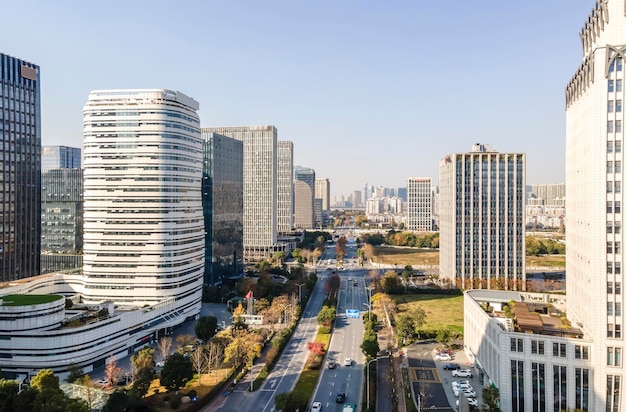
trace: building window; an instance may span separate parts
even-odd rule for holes
[[[612,323],[608,323],[607,326],[607,337],[609,338],[613,338],[614,336],[614,326]]]
[[[613,272],[613,263],[611,262],[607,262],[607,272],[608,274],[612,274]]]
[[[615,293],[616,295],[620,295],[621,293],[621,282],[615,282]]]
[[[607,161],[607,170],[606,168],[607,173],[613,173],[613,162],[611,161]]]
[[[608,100],[607,103],[607,111],[608,113],[612,113],[614,110],[614,101],[612,100]]]
[[[615,274],[621,274],[621,262],[614,262],[614,266]]]
[[[545,364],[541,363],[534,363],[534,361],[531,365],[532,369],[532,389],[533,393],[532,400],[532,410],[538,412],[546,412],[545,393]]]
[[[531,340],[531,353],[535,354],[544,355],[544,350],[545,352],[544,345],[544,341],[542,340]]]
[[[615,201],[615,205],[614,212],[617,214],[621,213],[621,202],[619,201]]]
[[[607,294],[613,294],[613,282],[609,281],[607,283]]]
[[[609,366],[613,366],[614,364],[614,348],[612,347],[607,347],[607,363],[605,363]]]
[[[613,141],[607,141],[607,153],[612,153],[613,151]]]
[[[621,339],[621,324],[615,324],[615,338],[619,339],[620,337]]]
[[[607,375],[607,382],[606,405],[606,412],[619,412],[620,404],[619,404],[621,388],[621,377],[619,376]]]
[[[619,112],[618,113],[622,111],[622,100],[616,100],[615,103],[615,112]]]
[[[578,359],[589,360],[589,347],[584,345],[575,345],[575,358]]]
[[[524,407],[524,365],[523,361],[517,360],[511,360],[511,388],[512,392],[511,396],[512,404],[512,412],[523,412],[525,408]]]
[[[613,252],[613,243],[611,241],[607,241],[606,248],[606,253],[608,254],[612,254]]]
[[[622,81],[621,79],[617,79],[615,82],[615,91],[617,92],[621,92],[622,90]]]
[[[615,168],[614,166],[615,173],[621,173],[621,161],[615,161]]]
[[[566,366],[553,365],[553,386],[554,402],[554,406],[553,410],[558,411],[567,410],[567,370]]]
[[[614,80],[610,79],[612,80],[608,80],[608,92],[614,92],[615,84]]]
[[[589,411],[589,369],[583,368],[575,368],[575,381],[576,389],[575,387],[576,401],[576,409],[582,411]]]
[[[621,222],[617,221],[619,222],[615,222],[614,227],[614,233],[616,234],[620,234],[621,230]]]
[[[510,339],[511,351],[514,352],[523,352],[523,339],[519,338],[512,338]]]
[[[621,316],[621,302],[615,302],[614,308],[615,312],[615,316]]]
[[[614,183],[615,189],[615,193],[621,193],[621,181],[615,181]]]
[[[614,246],[615,252],[615,254],[621,254],[621,242],[615,242],[615,248]]]
[[[607,210],[606,208],[607,213],[612,213],[613,211],[613,202],[611,201],[607,201]]]
[[[606,186],[606,192],[608,193],[612,193],[613,189],[613,181],[607,181]]]
[[[616,141],[615,142],[615,153],[621,153],[621,150],[622,142],[618,140]]]
[[[566,345],[565,343],[561,343],[553,342],[553,356],[556,357],[566,357]]]
[[[607,316],[613,316],[613,302],[607,302]]]
[[[622,129],[621,131],[622,121],[620,120],[615,120],[615,132],[617,133],[621,133]]]
[[[613,125],[613,121],[611,120],[610,119],[607,123],[607,133],[613,133],[614,128]]]

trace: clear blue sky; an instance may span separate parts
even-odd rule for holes
[[[113,88],[166,88],[182,91],[199,101],[202,127],[269,124],[277,126],[280,140],[294,141],[294,164],[315,168],[317,176],[330,178],[332,196],[362,188],[365,182],[388,187],[405,186],[408,176],[429,176],[438,181],[438,160],[450,153],[470,151],[473,142],[487,143],[500,152],[526,152],[528,184],[564,182],[565,119],[564,88],[583,59],[578,33],[596,0],[533,0],[515,1],[419,0],[376,1],[372,0],[122,1],[35,1],[3,3],[0,30],[0,51],[41,65],[42,99],[42,144],[82,147],[82,109],[91,90]]]

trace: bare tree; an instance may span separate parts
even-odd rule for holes
[[[89,376],[86,374],[76,382],[80,384],[80,389],[81,397],[86,401],[89,408],[91,411],[94,407],[94,404],[98,396],[98,390],[93,382]]]
[[[191,353],[190,358],[194,370],[198,373],[200,382],[203,373],[206,369],[207,363],[207,355],[205,351],[205,348],[201,346],[197,346]]]
[[[111,389],[116,386],[123,373],[122,369],[118,367],[115,359],[113,356],[109,356],[109,361],[106,365],[105,370],[105,374],[104,378],[105,382],[104,389],[107,390]]]
[[[165,359],[169,356],[172,346],[172,338],[167,336],[165,336],[160,339],[157,346],[159,350],[163,359]]]
[[[210,342],[208,346],[207,355],[207,369],[209,374],[212,369],[216,370],[215,371],[215,380],[217,383],[217,370],[220,369],[223,364],[224,358],[224,350],[223,346],[214,342]]]

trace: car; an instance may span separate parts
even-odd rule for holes
[[[351,366],[352,362],[351,358],[346,358],[344,361],[344,365],[347,366]]]
[[[470,384],[466,383],[461,384],[453,385],[452,386],[453,391],[473,390],[473,388]]]
[[[313,412],[320,412],[322,408],[322,406],[321,402],[315,401],[317,402],[313,402],[310,411]]]
[[[338,392],[336,396],[336,403],[344,403],[346,399],[346,394],[343,392]]]
[[[335,369],[337,365],[335,361],[332,360],[328,362],[328,369]]]
[[[470,398],[475,398],[477,395],[475,391],[471,390],[453,390],[455,396],[457,396],[457,397],[462,393],[465,397]]]
[[[460,369],[460,365],[457,363],[448,363],[443,366],[444,371],[445,370],[456,370]]]
[[[468,387],[472,388],[471,383],[469,380],[461,380],[457,381],[452,381],[451,384],[453,388],[456,387],[460,387],[460,388],[464,387]]]
[[[104,379],[102,379],[97,381],[96,380],[96,384],[104,386],[108,385],[109,381]]]
[[[457,370],[453,370],[452,372],[452,377],[472,378],[472,374],[470,369],[461,369]]]
[[[156,363],[156,367],[162,367],[160,368],[164,367],[165,363],[165,361],[160,361]]]
[[[467,401],[470,406],[478,407],[478,403],[477,399],[473,398],[467,398]],[[460,404],[460,400],[457,400],[456,403],[457,406],[461,405]]]
[[[449,361],[452,359],[450,355],[445,353],[437,353],[435,356],[435,360],[442,361]]]

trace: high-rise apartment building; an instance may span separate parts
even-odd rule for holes
[[[41,170],[44,171],[63,168],[66,169],[81,168],[81,149],[79,148],[64,146],[43,146],[41,152]]]
[[[499,153],[484,145],[476,144],[470,153],[451,154],[440,161],[440,175],[439,179],[440,193],[439,201],[440,223],[440,272],[442,277],[447,278],[464,288],[486,288],[519,290],[525,287],[525,153]]]
[[[311,168],[296,166],[294,172],[294,227],[301,229],[310,229],[315,227],[315,171]],[[297,183],[302,182],[309,186],[307,191]]]
[[[625,411],[626,405],[622,356],[624,349],[624,279],[622,271],[622,247],[625,243],[621,207],[625,202],[622,166],[624,162],[624,110],[622,105],[626,98],[624,91],[626,47],[624,32],[626,25],[626,5],[622,0],[597,0],[580,33],[583,51],[582,63],[565,89],[566,111],[566,204],[567,250],[566,270],[567,314],[573,324],[581,328],[585,338],[593,342],[591,354],[593,368],[589,385],[589,411]],[[570,368],[566,377],[573,383],[574,376]],[[568,408],[578,407],[572,402],[568,402]]]
[[[225,278],[241,273],[243,268],[243,145],[241,141],[214,133],[203,131],[204,163],[202,186],[202,198],[204,218],[205,244],[204,285],[212,285]]]
[[[263,126],[219,127],[203,128],[202,131],[217,133],[243,142],[244,156],[244,212],[243,216],[244,224],[243,240],[244,248],[244,258],[249,261],[270,258],[277,251],[284,251],[285,245],[277,243],[277,204],[278,200],[277,165],[277,129],[269,124]]]
[[[330,183],[328,178],[316,178],[315,183],[315,199],[321,199],[322,203],[321,208],[323,212],[328,212],[330,209]]]
[[[351,193],[350,200],[352,207],[363,207],[363,205],[362,192],[359,190],[355,190]]]
[[[285,234],[291,232],[294,227],[294,185],[293,142],[289,141],[278,141],[277,146],[278,151],[277,158],[278,165],[277,166],[277,189],[278,193],[277,208],[277,212],[278,234]]]
[[[203,147],[198,114],[199,103],[179,92],[162,89],[110,90],[92,91],[84,108],[84,258],[85,293],[82,298],[87,302],[113,301],[120,304],[151,305],[168,300],[175,301],[181,312],[199,312],[204,271],[204,226],[202,200]]]
[[[407,205],[407,211],[406,228],[411,231],[426,232],[432,231],[432,183],[430,177],[412,177],[407,179],[407,194],[408,198]]]
[[[72,269],[82,267],[83,231],[83,171],[79,164],[77,168],[63,168],[51,169],[42,172],[42,192],[41,237],[41,273]]]
[[[41,208],[41,124],[40,97],[40,71],[37,65],[0,53],[0,138],[3,143],[0,149],[2,182],[2,200],[0,200],[0,282],[6,282],[33,276],[40,274]]]
[[[564,182],[559,184],[536,184],[530,186],[530,195],[535,199],[540,201],[538,204],[546,206],[564,206],[566,186]]]

